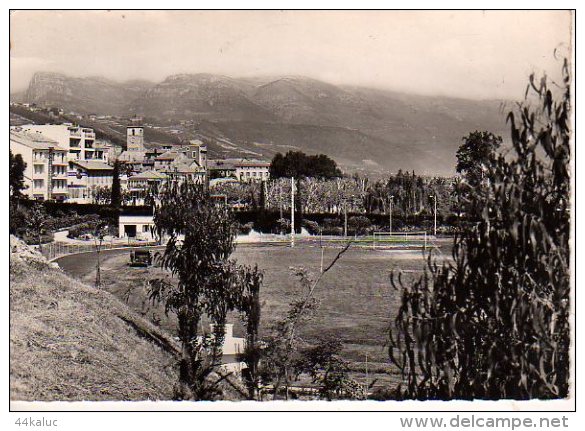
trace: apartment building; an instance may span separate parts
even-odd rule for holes
[[[67,174],[68,167],[67,150],[60,147],[56,141],[47,138],[41,134],[22,131],[14,127],[10,132],[10,149],[14,155],[20,154],[26,164],[24,177],[26,188],[23,193],[33,199],[42,200],[64,200],[68,198]]]
[[[66,148],[68,151],[68,159],[72,161],[79,160],[94,160],[97,158],[95,144],[96,137],[93,129],[69,124],[47,124],[45,125],[28,125],[22,126],[22,129],[31,133],[38,133],[57,142],[61,148]]]

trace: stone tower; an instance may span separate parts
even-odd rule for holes
[[[127,126],[127,151],[144,151],[144,130],[142,126],[135,125]]]

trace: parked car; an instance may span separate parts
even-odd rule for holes
[[[133,250],[130,254],[130,260],[129,265],[135,267],[147,267],[152,265],[152,253],[148,250]]]

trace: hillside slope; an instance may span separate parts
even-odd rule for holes
[[[175,348],[173,340],[157,328],[134,313],[125,305],[109,294],[84,285],[70,278],[57,269],[51,268],[41,256],[27,248],[23,243],[11,236],[10,285],[10,399],[24,401],[121,400],[172,400],[174,384],[177,378],[175,372]]]

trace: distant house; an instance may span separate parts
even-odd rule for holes
[[[68,181],[69,199],[75,202],[82,203],[92,203],[94,191],[98,187],[107,187],[111,188],[113,180],[113,167],[102,161],[96,160],[85,161],[84,159],[77,161],[70,161],[69,166]]]
[[[154,164],[154,160],[149,158],[146,150],[140,151],[135,150],[133,151],[124,151],[118,156],[117,160],[126,165],[128,171],[136,173],[141,172],[145,170],[152,169]]]
[[[127,189],[132,199],[132,205],[143,205],[146,193],[152,190],[157,190],[163,182],[164,182],[170,177],[164,173],[154,170],[146,171],[128,177],[127,184]]]
[[[214,160],[209,160],[208,167],[210,178],[235,178],[241,182],[258,181],[268,180],[269,176],[269,171],[270,163],[266,161],[251,159],[240,159],[230,158],[232,159]]]
[[[205,181],[207,170],[206,171],[207,161],[207,146],[200,141],[191,141],[190,144],[174,148],[165,152],[154,159],[154,169],[160,172],[163,172],[170,177],[180,180],[189,180],[201,183]]]

